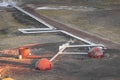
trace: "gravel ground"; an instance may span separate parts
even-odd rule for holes
[[[113,50],[109,50],[105,52],[105,57],[101,59],[94,59],[90,58],[86,55],[63,55],[59,56],[56,60],[53,61],[54,65],[53,69],[49,71],[39,71],[34,68],[35,63],[40,59],[24,59],[20,60],[13,56],[16,54],[8,51],[10,53],[5,55],[8,55],[6,56],[12,55],[14,55],[9,57],[3,56],[0,57],[0,74],[1,78],[4,78],[6,76],[10,77],[16,80],[57,80],[98,80],[120,80],[120,75],[119,77],[120,71],[120,61],[119,63],[120,55],[120,51]],[[8,49],[15,48],[22,45],[37,43],[46,43],[45,45],[40,48],[34,48],[32,49],[32,53],[38,55],[43,55],[47,53],[48,53],[50,57],[56,54],[57,50],[56,48],[62,43],[60,42],[65,42],[67,39],[62,36],[59,36],[55,34],[54,35],[50,34],[46,34],[24,35],[18,34],[16,35],[12,33],[11,34],[7,33],[7,35],[1,35],[0,38],[0,45],[2,45],[1,49]],[[6,53],[1,52],[0,54],[4,54]],[[56,44],[57,43],[59,44]]]
[[[78,80],[82,79],[83,80],[115,80],[119,80],[120,78],[119,73],[120,75],[120,68],[119,70],[120,64],[119,60],[120,58],[120,53],[119,55],[117,51],[117,53],[113,51],[110,53],[106,53],[104,58],[100,59],[92,59],[87,57],[87,55],[63,55],[59,56],[55,61],[54,59],[54,66],[52,70],[48,71],[39,71],[34,69],[35,62],[38,60],[28,60],[30,59],[24,60],[26,59],[21,60],[10,58],[1,58],[0,61],[1,66],[4,66],[4,69],[2,73],[2,77],[7,76],[14,78],[16,80],[28,80],[26,79],[33,80],[47,80],[45,79],[54,80],[60,80],[58,79],[67,80],[65,79],[74,80],[72,79]]]
[[[120,9],[118,8],[110,8],[112,7],[106,8],[107,7],[99,8],[90,7],[93,8],[93,11],[89,11],[89,7],[85,6],[83,6],[82,7],[83,10],[75,10],[77,9],[66,10],[66,6],[65,9],[55,10],[57,9],[45,9],[35,10],[39,13],[47,17],[57,21],[65,24],[66,25],[71,26],[73,28],[80,30],[82,30],[90,34],[95,35],[100,37],[111,41],[115,43],[120,44],[120,34],[119,36],[120,32],[119,33],[120,26],[119,28],[120,24],[119,24],[120,19],[119,15],[120,13]],[[51,6],[42,6],[45,7],[51,8]],[[57,8],[56,6],[52,6],[52,8]],[[68,6],[71,8],[74,6]],[[86,10],[87,11],[82,11],[85,10]],[[78,7],[80,7],[79,5]],[[85,7],[85,9],[83,8]],[[87,10],[88,8],[88,12]]]

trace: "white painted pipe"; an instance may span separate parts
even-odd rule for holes
[[[39,31],[43,30],[41,31],[46,30],[51,30],[51,28],[27,28],[25,29],[17,29],[20,31],[21,30],[30,31],[28,32],[33,31],[38,31],[39,29]]]
[[[46,29],[46,28],[42,28],[42,29],[39,28],[39,30],[52,30],[52,29],[56,29],[52,26],[41,19],[33,15],[22,9],[23,9],[13,4],[10,4],[13,7],[17,9],[22,12],[28,15],[41,23],[42,23],[48,27],[50,27]],[[36,32],[30,32],[29,31],[27,32],[27,31],[24,31],[19,29],[19,31],[23,32],[23,33],[45,33],[45,32],[58,32],[61,31],[61,32],[91,45],[94,45],[96,43],[90,42],[90,41],[84,39],[74,35],[70,33],[65,31],[67,31],[59,30],[59,31],[56,30],[56,31],[42,31],[40,32],[38,31],[38,28]],[[36,30],[36,29],[31,29],[31,30]],[[26,30],[30,30],[30,29],[26,29]],[[24,29],[25,30],[25,29]]]
[[[89,41],[74,35],[68,32],[61,30],[57,31],[59,30],[52,31],[41,31],[39,32],[38,30],[39,29],[33,29],[33,30],[37,30],[38,31],[34,32],[26,32],[25,29],[24,30],[24,31],[19,29],[19,31],[26,33],[39,33],[51,32],[59,32],[59,31],[70,36],[82,41],[89,44],[94,45],[95,43]],[[50,30],[55,29],[55,28],[41,19],[40,19],[37,17],[31,14],[19,7],[15,5],[12,4],[10,5],[22,12],[28,15],[38,21],[49,27],[49,29],[47,28],[48,29],[44,28],[40,29],[39,30],[43,30],[42,29],[45,30],[45,29],[48,30]],[[30,30],[30,29],[26,29],[26,30]],[[32,30],[31,28],[31,31],[32,31]]]
[[[52,62],[55,58],[61,54],[59,51],[57,54],[53,56],[50,60]]]
[[[22,12],[36,20],[41,23],[42,23],[51,29],[55,29],[53,26],[47,23],[41,19],[31,14],[19,7],[13,4],[10,4],[11,6]]]
[[[76,54],[81,55],[83,54],[84,55],[89,53],[81,52],[63,52],[59,54],[63,54],[67,55],[65,54],[72,55],[78,55]]]
[[[27,31],[24,29],[17,29],[20,31],[27,34],[34,33],[43,33],[56,32],[61,32],[75,38],[84,42],[91,45],[95,45],[95,43],[89,41],[74,35],[70,33],[63,30],[52,30],[48,31],[50,30],[42,31],[43,30],[38,31],[34,31],[30,30],[32,31],[28,30]]]
[[[105,47],[104,46],[103,44],[96,44],[92,45],[69,45],[65,47],[69,48],[73,47],[71,48],[76,47],[99,47],[97,46],[101,47]]]
[[[66,31],[62,30],[61,31],[61,32],[70,36],[82,41],[91,45],[94,45],[95,43],[89,41],[79,37],[72,34]]]
[[[34,31],[30,32],[25,30],[18,30],[21,31],[23,33],[27,34],[40,33],[49,33],[60,32],[59,30],[52,30],[40,31]]]

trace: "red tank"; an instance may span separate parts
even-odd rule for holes
[[[44,58],[42,59],[36,63],[35,67],[39,70],[51,70],[53,66],[52,62],[47,59],[48,58]]]
[[[104,53],[102,49],[99,47],[96,47],[92,48],[90,51],[89,49],[88,55],[89,57],[94,58],[103,58],[104,57]]]

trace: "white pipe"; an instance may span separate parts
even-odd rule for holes
[[[37,31],[40,30],[38,31],[45,30],[51,30],[51,28],[27,28],[25,29],[18,29],[20,32],[20,30],[33,31]]]
[[[55,32],[61,32],[75,38],[89,44],[90,45],[69,45],[62,47],[62,49],[55,55],[49,60],[52,61],[58,56],[61,54],[86,54],[88,53],[84,53],[82,52],[83,53],[71,52],[63,52],[66,48],[75,47],[85,47],[98,46],[102,46],[102,47],[104,46],[100,44],[96,44],[92,42],[91,42],[79,37],[72,34],[66,31],[62,30],[53,30],[57,28],[55,28],[41,19],[40,19],[37,17],[31,14],[19,7],[13,4],[10,4],[11,6],[22,12],[36,20],[41,23],[47,26],[48,27],[50,28],[38,28],[24,29],[17,29],[23,33],[27,34],[30,33],[40,33]]]
[[[61,32],[70,36],[82,41],[91,45],[95,45],[95,43],[89,41],[79,37],[72,34],[66,31],[61,30]]]
[[[64,51],[66,47],[65,47],[62,49],[55,55],[50,59],[51,62],[59,55]]]
[[[63,52],[59,54],[66,54],[70,55],[68,54],[74,55],[79,54],[77,55],[82,54],[80,55],[84,54],[88,54],[89,53],[81,52]]]
[[[41,23],[42,23],[51,29],[55,29],[53,26],[47,23],[41,19],[31,14],[19,7],[13,4],[10,4],[11,6],[22,12],[36,20]]]
[[[61,32],[75,38],[84,42],[91,45],[95,45],[95,43],[91,42],[79,37],[72,34],[63,30],[56,30],[44,31],[32,31],[32,29],[30,33],[30,30],[27,30],[27,31],[24,29],[17,29],[20,31],[27,34],[34,33],[42,33],[55,32]],[[37,30],[37,29],[36,28],[36,30]],[[42,29],[41,28],[41,30],[42,30]]]
[[[73,47],[71,48],[76,47],[95,47],[99,46],[100,47],[104,47],[104,45],[102,44],[96,44],[92,45],[69,45],[65,47],[69,48]]]
[[[101,44],[96,45],[98,44],[94,45],[73,45],[65,46],[55,55],[49,60],[52,61],[58,56],[61,54],[74,55],[85,55],[89,53],[83,52],[63,52],[66,48],[73,47],[86,47],[97,46],[101,46]]]
[[[36,31],[32,32],[34,31],[30,32],[29,32],[25,30],[18,30],[21,31],[21,32],[26,34],[39,33],[50,33],[57,32],[61,32],[58,30],[52,30],[40,31]]]
[[[55,29],[55,28],[41,19],[40,19],[35,16],[29,13],[21,8],[13,4],[10,5],[17,9],[20,11],[28,15],[36,20],[44,24],[44,25],[48,26],[50,29],[47,29],[45,28],[43,30],[45,30],[46,29],[46,30],[52,30],[52,29]],[[82,38],[81,38],[70,33],[65,31],[66,31],[60,30],[63,33],[89,44],[94,45],[95,43],[86,40]],[[37,31],[36,32],[25,32],[25,31],[19,29],[19,31],[24,32],[24,33],[44,33],[47,32],[47,31],[41,31],[41,32]],[[56,30],[56,31],[48,31],[48,32],[60,32]],[[33,30],[36,30],[36,29],[33,29]],[[39,30],[42,30],[42,29],[39,29]],[[25,29],[24,29],[25,30]],[[28,29],[27,30],[28,30]],[[32,29],[31,29],[32,30]],[[38,29],[37,29],[38,30]]]
[[[42,30],[46,30],[44,29],[49,30],[55,29],[55,28],[41,19],[31,14],[19,7],[13,4],[9,4],[12,6],[22,12],[28,15],[38,21],[49,27],[51,29],[46,28],[48,29],[45,28]],[[95,43],[89,41],[74,35],[68,32],[61,30],[61,32],[75,38],[82,41],[91,45],[94,45]],[[46,31],[40,32],[36,31],[38,32],[27,32],[20,30],[21,32],[30,33],[43,33],[48,32]],[[49,32],[57,32],[59,31],[47,31]],[[36,30],[36,29],[32,29],[35,30]],[[39,29],[40,30],[41,30],[43,29]],[[24,30],[25,30],[25,29],[24,28]],[[28,28],[28,30],[29,30],[29,29]],[[37,30],[38,30],[38,29],[37,29]]]
[[[61,54],[59,51],[57,54],[53,56],[50,60],[52,62],[57,56]]]

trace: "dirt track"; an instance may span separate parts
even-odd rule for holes
[[[91,35],[88,33],[75,29],[72,28],[61,23],[55,21],[47,18],[37,13],[32,9],[28,8],[30,9],[26,9],[27,11],[42,19],[51,25],[59,29],[61,29],[71,33],[75,35],[83,38],[93,42],[96,43],[104,44],[107,48],[112,49],[120,49],[120,44],[117,44],[107,40],[101,38],[97,36]]]

